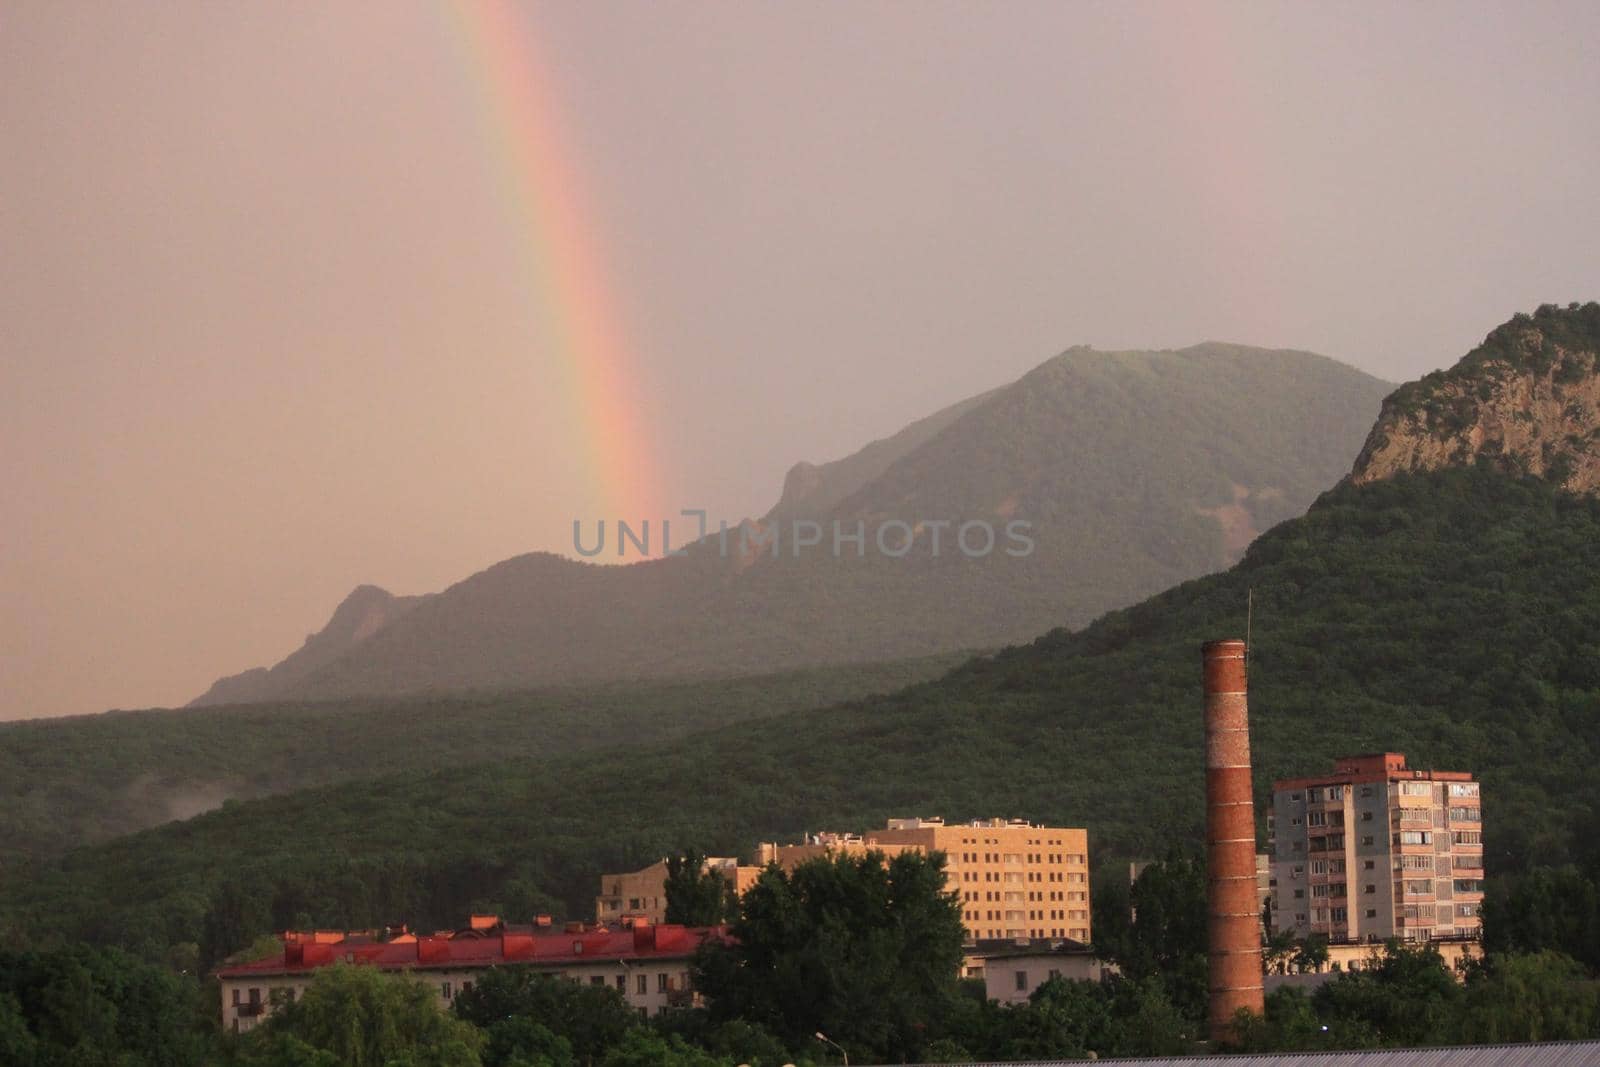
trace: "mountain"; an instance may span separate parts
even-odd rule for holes
[[[1600,375],[1596,374],[1596,351],[1600,349],[1600,303],[1541,306],[1533,315],[1519,314],[1489,334],[1481,345],[1454,367],[1405,386],[1390,396],[1355,465],[1351,480],[1360,484],[1406,472],[1483,462],[1510,473],[1536,475],[1574,492],[1600,492]]]
[[[325,699],[452,689],[502,689],[599,680],[664,678],[784,670],[819,664],[910,658],[1011,643],[1056,625],[1080,626],[1102,612],[1235,561],[1256,533],[1297,514],[1347,469],[1388,386],[1354,369],[1308,353],[1205,344],[1178,351],[1108,353],[1072,348],[1011,384],[942,410],[840,461],[791,469],[779,501],[763,519],[699,541],[685,555],[609,567],[540,552],[509,559],[430,597],[384,602],[378,628],[332,624],[286,662],[219,683],[197,701]]]
[[[1012,816],[1087,827],[1099,863],[1199,839],[1203,819],[1200,641],[1243,632],[1247,599],[1253,600],[1252,739],[1258,799],[1274,777],[1312,773],[1349,751],[1404,750],[1414,766],[1473,769],[1484,784],[1485,854],[1492,879],[1542,864],[1597,860],[1600,740],[1600,499],[1462,457],[1470,464],[1337,485],[1300,518],[1281,523],[1254,542],[1238,565],[1105,616],[1077,633],[1063,629],[892,695],[727,726],[656,744],[530,764],[523,759],[311,790],[248,803],[85,850],[0,896],[0,927],[124,942],[157,954],[204,931],[273,929],[302,911],[320,925],[368,925],[402,915],[419,924],[448,922],[477,900],[520,914],[553,898],[582,915],[598,875],[690,845],[720,853],[748,852],[758,840],[823,828],[860,829],[889,815]]]
[[[284,691],[319,668],[334,661],[371,635],[405,614],[428,597],[424,596],[398,597],[376,586],[360,585],[340,603],[324,629],[307,636],[304,646],[271,668],[256,668],[217,680],[202,696],[191,702],[191,706],[250,703],[263,699],[265,694]]]

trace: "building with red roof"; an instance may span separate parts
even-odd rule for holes
[[[298,999],[320,968],[343,964],[412,975],[437,989],[441,1009],[493,967],[525,967],[568,980],[616,989],[641,1015],[654,1015],[668,1007],[694,1004],[689,961],[704,940],[726,937],[727,927],[690,927],[633,922],[625,926],[588,926],[574,923],[559,931],[544,923],[525,926],[507,925],[494,916],[475,916],[464,929],[419,937],[402,929],[383,936],[371,933],[285,932],[280,953],[259,960],[223,967],[216,972],[221,988],[223,1025],[238,1033],[250,1030],[278,1006]]]

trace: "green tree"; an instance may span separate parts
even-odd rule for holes
[[[717,871],[705,868],[705,856],[690,848],[682,854],[668,857],[665,883],[666,921],[691,926],[709,926],[722,924],[738,914],[738,897],[734,886]]]
[[[887,861],[880,851],[813,860],[788,872],[769,866],[745,895],[731,941],[704,944],[695,964],[696,984],[710,999],[710,1013],[717,1022],[738,1018],[765,1027],[797,1051],[814,1045],[814,1035],[821,1030],[861,1059],[914,1057],[934,1035],[929,1032],[956,999],[963,935],[958,897],[945,889],[944,855],[904,853]]]
[[[676,1035],[665,1037],[640,1027],[630,1032],[621,1043],[610,1050],[601,1062],[601,1067],[732,1067],[734,1060],[719,1057],[688,1044]]]
[[[1485,947],[1490,954],[1513,952],[1534,953],[1549,949],[1573,956],[1592,969],[1600,969],[1600,889],[1593,878],[1573,865],[1559,868],[1538,867],[1518,877],[1490,882],[1483,907]]]
[[[1480,966],[1470,968],[1462,1001],[1460,1038],[1471,1043],[1494,1043],[1569,1040],[1594,1036],[1600,1017],[1600,994],[1581,966],[1569,957],[1549,950],[1537,954],[1487,957]]]
[[[1091,1052],[1106,1054],[1111,1046],[1112,997],[1106,984],[1057,978],[1045,982],[1034,991],[1028,1004],[1004,1009],[996,1027],[1004,1035],[993,1052],[1003,1059],[1035,1059],[1080,1058]]]
[[[28,1026],[17,998],[10,992],[0,993],[0,1063],[25,1064],[34,1062],[38,1044]]]
[[[1300,942],[1293,955],[1293,963],[1302,972],[1317,972],[1328,963],[1330,956],[1328,937],[1324,934],[1312,933]]]
[[[1168,1000],[1184,1015],[1197,1020],[1204,1016],[1206,996],[1206,888],[1204,866],[1200,859],[1175,853],[1163,861],[1149,864],[1140,874],[1129,893],[1130,917],[1095,939],[1102,954],[1118,963],[1125,977],[1136,982],[1155,977],[1165,986]]]
[[[483,1038],[476,1028],[438,1008],[434,990],[416,979],[388,974],[371,967],[340,964],[320,970],[300,999],[276,1013],[262,1029],[268,1036],[284,1035],[318,1051],[331,1053],[343,1067],[478,1067]]]
[[[0,1046],[32,1047],[35,1061],[46,1063],[116,1064],[122,1067],[150,1064],[183,1066],[207,1062],[218,1040],[212,1017],[215,1001],[203,1002],[193,977],[181,977],[119,951],[76,946],[63,951],[0,953]],[[8,1054],[0,1062],[31,1062]]]
[[[580,1063],[595,1063],[641,1025],[638,1016],[615,989],[575,983],[514,966],[492,969],[475,982],[472,988],[454,997],[454,1012],[461,1019],[489,1032],[492,1038],[496,1027],[506,1020],[525,1019],[539,1025],[569,1043],[573,1057]]]
[[[576,1062],[571,1044],[566,1038],[556,1034],[546,1026],[527,1016],[515,1016],[492,1023],[487,1029],[487,1043],[482,1056],[484,1067],[572,1067]]]
[[[1318,988],[1312,999],[1319,1016],[1335,1035],[1368,1026],[1379,1044],[1406,1046],[1449,1043],[1453,1039],[1462,988],[1444,964],[1436,948],[1426,945],[1414,947],[1390,940],[1379,960],[1358,971],[1344,972]]]

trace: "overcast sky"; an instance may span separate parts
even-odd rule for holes
[[[1208,339],[1315,350],[1397,381],[1452,362],[1513,310],[1600,296],[1600,5],[1060,3],[577,3],[518,7],[506,24],[539,59],[537,85],[589,214],[582,224],[617,319],[660,501],[734,519],[769,508],[791,463],[835,458],[939,406],[1013,378],[1067,346],[1178,347]],[[502,558],[533,549],[570,550],[572,520],[598,505],[574,452],[587,429],[556,382],[569,370],[531,319],[529,256],[542,239],[506,186],[504,134],[483,104],[485,65],[459,30],[492,23],[469,7],[417,3],[5,2],[0,13],[0,719],[184,702],[222,674],[281,659],[362,581],[405,593],[436,590]]]

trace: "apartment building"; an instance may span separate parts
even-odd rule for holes
[[[602,924],[616,923],[635,918],[658,924],[666,923],[666,895],[667,860],[663,859],[640,870],[614,874],[603,874],[600,878],[600,891],[595,900],[595,922]],[[708,857],[703,864],[703,871],[714,871],[734,885],[736,892],[741,895],[759,876],[761,867],[740,865],[736,859],[725,857]]]
[[[762,864],[775,863],[786,869],[818,856],[879,850],[890,856],[902,851],[943,852],[946,857],[947,886],[961,898],[963,924],[969,941],[1004,938],[1069,939],[1086,944],[1092,939],[1087,830],[1038,826],[1022,820],[988,819],[947,825],[942,818],[889,819],[885,828],[859,835],[815,834],[799,845],[762,844],[758,854]]]
[[[1340,758],[1330,774],[1276,781],[1267,827],[1273,860],[1275,927],[1304,936],[1318,932],[1334,943],[1400,939],[1411,941],[1479,938],[1483,872],[1482,821],[1479,786],[1470,773],[1409,769],[1403,754],[1387,752]]]
[[[636,922],[624,927],[589,927],[578,924],[559,931],[548,927],[507,925],[494,916],[474,916],[468,928],[420,937],[407,933],[385,938],[373,933],[285,932],[282,951],[268,958],[218,969],[223,1025],[237,1033],[248,1031],[281,1006],[301,997],[319,969],[341,963],[409,974],[435,988],[441,1009],[448,1008],[456,994],[467,991],[491,967],[524,966],[571,981],[615,988],[641,1015],[652,1016],[671,1006],[691,1006],[696,1002],[690,979],[690,960],[703,940],[726,935],[725,927],[693,928]]]

